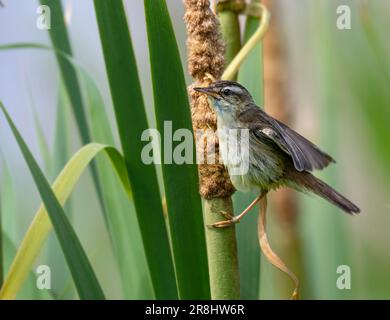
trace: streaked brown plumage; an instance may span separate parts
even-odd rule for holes
[[[360,209],[350,201],[324,182],[309,173],[315,169],[322,169],[334,162],[333,158],[321,150],[308,140],[284,124],[268,115],[255,104],[249,92],[241,84],[231,81],[217,81],[208,87],[194,89],[208,95],[218,117],[218,129],[222,131],[228,129],[245,129],[249,131],[249,170],[246,174],[231,175],[231,180],[236,188],[243,191],[252,190],[257,190],[262,194],[281,186],[288,186],[300,191],[310,191],[325,199],[350,214],[359,213]],[[224,137],[220,134],[220,145],[223,150],[226,142]],[[234,170],[224,159],[230,173]],[[240,219],[231,219],[232,224]],[[227,224],[216,226],[227,226]]]

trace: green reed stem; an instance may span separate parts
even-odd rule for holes
[[[238,264],[235,225],[225,228],[220,229],[212,228],[207,228],[206,233],[206,238],[208,255],[211,296],[214,300],[224,299],[228,300],[239,299],[240,295]],[[208,225],[223,220],[220,211],[233,212],[233,205],[230,197],[216,199],[206,200],[204,209],[205,215],[205,223]]]
[[[208,257],[211,295],[212,299],[238,299],[240,295],[239,272],[238,265],[237,246],[235,226],[228,227],[230,228],[216,229],[207,228],[206,233],[206,237]],[[220,21],[222,34],[226,45],[226,52],[225,57],[226,61],[226,65],[228,65],[241,48],[240,29],[237,12],[226,10],[219,13],[218,17]],[[205,200],[204,215],[205,213],[205,223],[209,225],[224,219],[220,213],[222,211],[234,213],[232,199],[230,198],[220,198]]]

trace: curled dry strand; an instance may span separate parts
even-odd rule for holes
[[[293,282],[295,286],[294,290],[291,297],[292,300],[296,300],[299,299],[299,280],[295,274],[290,270],[280,258],[272,249],[269,244],[267,236],[265,227],[266,223],[267,197],[265,195],[260,204],[260,209],[258,221],[258,234],[260,247],[263,253],[269,262],[276,267],[289,276],[289,277]]]

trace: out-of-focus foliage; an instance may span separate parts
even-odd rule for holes
[[[390,215],[389,191],[390,131],[387,123],[390,118],[390,44],[388,38],[390,2],[386,0],[299,0],[273,0],[281,14],[287,68],[283,76],[288,78],[288,110],[293,120],[293,127],[336,158],[337,164],[315,173],[359,205],[363,212],[357,217],[349,217],[316,197],[300,196],[299,221],[305,277],[300,279],[302,284],[302,297],[311,299],[390,298],[390,256],[388,252]],[[139,160],[140,134],[148,125],[146,119],[155,119],[161,126],[167,103],[161,103],[157,82],[153,99],[143,1],[124,1],[132,35],[130,44],[124,11],[96,0],[101,39],[95,19],[93,1],[73,2],[72,14],[67,2],[63,1],[64,10],[71,19],[61,19],[60,29],[50,31],[51,42],[45,31],[30,26],[35,23],[37,2],[33,4],[19,1],[7,2],[0,15],[0,45],[25,41],[48,44],[75,55],[75,59],[87,72],[81,71],[59,54],[56,60],[49,54],[39,50],[20,50],[16,53],[1,51],[0,99],[4,101],[27,143],[46,174],[52,180],[70,157],[80,146],[78,136],[81,132],[82,142],[93,141],[118,146],[117,129],[121,132],[122,146],[130,168]],[[147,174],[136,166],[132,175],[136,199],[128,199],[121,188],[119,180],[107,167],[105,160],[98,158],[97,175],[103,186],[101,198],[106,214],[100,220],[98,200],[94,191],[96,185],[88,174],[82,178],[74,193],[69,217],[93,265],[107,298],[154,298],[157,283],[168,283],[157,288],[158,297],[176,297],[176,277],[173,271],[173,262],[180,263],[181,279],[188,277],[184,272],[187,261],[189,270],[198,268],[184,256],[185,246],[173,245],[175,260],[170,257],[171,248],[161,203],[163,198],[153,168]],[[1,233],[5,276],[40,200],[26,167],[1,115],[0,120],[0,191]],[[290,282],[267,264],[258,266],[259,249],[254,237],[257,210],[237,226],[243,298],[257,298],[259,289],[258,276],[262,285],[261,298],[277,298],[281,287],[290,288]],[[35,272],[37,264],[49,264],[52,268],[53,291],[35,290],[35,276],[32,272],[17,297],[29,299],[73,298],[77,296],[66,266],[57,268],[64,260],[54,237],[49,238],[46,253],[41,255],[31,270]],[[238,77],[254,95],[260,105],[263,95],[257,89],[261,84],[261,55],[256,50],[242,67]],[[175,52],[175,64],[179,58],[173,46],[163,51],[157,45],[156,27],[149,22],[149,37],[152,42],[155,81],[174,81],[175,74],[157,74],[160,60],[169,59],[160,52]],[[184,52],[185,42],[182,21],[183,10],[176,0],[167,0],[180,52]],[[277,253],[285,238],[271,213],[269,219],[269,238]],[[351,272],[351,290],[342,290],[337,287],[337,267],[347,265]],[[348,6],[351,14],[351,30],[337,29],[338,6]],[[235,195],[236,214],[251,200],[251,196]],[[246,25],[241,22],[244,40],[255,27],[257,18],[251,17]],[[62,14],[57,0],[46,2],[53,7],[52,24]],[[139,221],[143,233],[149,227],[148,242],[140,235]],[[185,185],[172,171],[159,180],[160,184],[170,175]],[[21,85],[26,73],[29,80],[28,91]],[[185,282],[179,285],[188,296],[189,288]],[[204,274],[206,259],[201,257],[202,271],[197,276]],[[207,287],[207,283],[198,283],[198,293]],[[176,188],[169,190],[171,207]],[[198,226],[192,231],[200,237],[203,231]],[[61,77],[66,89],[58,90]],[[195,201],[197,186],[191,184]],[[200,258],[205,249],[197,248]],[[110,85],[105,72],[105,62],[110,80]],[[117,112],[116,123],[113,116],[114,107]],[[135,67],[139,67],[139,84]],[[179,210],[173,218],[181,218]],[[199,209],[196,204],[191,212]]]

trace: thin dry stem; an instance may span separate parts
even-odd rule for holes
[[[265,227],[266,225],[267,196],[264,196],[260,203],[260,209],[258,223],[258,232],[260,248],[267,259],[270,263],[288,275],[294,283],[295,287],[291,299],[295,300],[299,298],[299,281],[297,277],[285,264],[280,258],[272,249],[268,241]]]
[[[260,5],[262,9],[261,19],[261,23],[256,31],[241,49],[239,52],[226,69],[223,74],[222,77],[223,80],[232,80],[234,76],[247,56],[256,45],[265,35],[269,25],[270,19],[270,14],[264,5]]]

